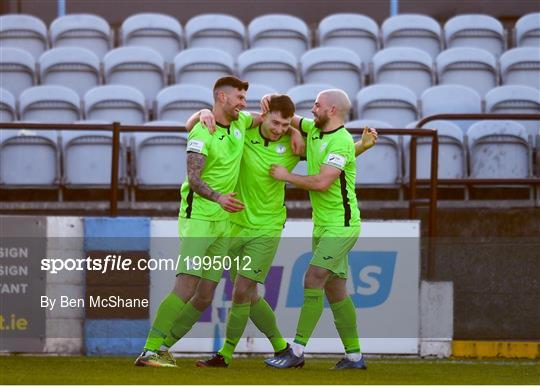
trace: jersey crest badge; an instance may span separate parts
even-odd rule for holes
[[[239,130],[235,128],[234,130],[234,134],[236,138],[241,139],[242,135],[240,131],[241,130]]]
[[[282,154],[285,153],[286,149],[286,147],[282,144],[278,144],[275,149],[278,154]]]

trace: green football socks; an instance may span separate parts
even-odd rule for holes
[[[334,320],[336,328],[339,334],[345,350],[345,354],[360,352],[360,346],[358,337],[356,317],[356,310],[351,298],[348,295],[344,300],[330,304],[330,306],[334,316]]]
[[[148,335],[144,349],[156,352],[162,344],[168,333],[173,323],[183,308],[185,304],[177,294],[171,291],[161,302]]]
[[[301,345],[306,346],[320,318],[323,311],[324,305],[323,297],[324,293],[323,289],[304,289],[304,303],[301,309],[294,342]]]
[[[251,305],[249,317],[257,328],[268,338],[272,345],[275,352],[280,351],[287,347],[287,343],[284,339],[278,327],[274,312],[266,300],[261,296],[258,301]]]
[[[174,321],[168,334],[164,342],[164,345],[169,348],[188,333],[201,316],[202,312],[193,306],[191,302],[188,302]]]
[[[233,302],[229,314],[226,327],[226,336],[225,341],[222,347],[218,352],[224,357],[227,364],[231,364],[232,357],[235,349],[245,329],[250,313],[250,309],[251,303],[238,304]]]

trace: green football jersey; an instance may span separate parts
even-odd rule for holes
[[[248,228],[281,230],[286,220],[285,193],[285,182],[275,180],[269,174],[271,164],[279,164],[291,171],[296,165],[300,158],[292,152],[290,141],[290,136],[286,135],[274,142],[264,138],[259,127],[246,132],[244,151],[241,163],[240,173],[236,190],[238,199],[246,205],[244,211],[231,214],[231,222]]]
[[[201,173],[201,179],[212,189],[223,194],[233,192],[237,182],[242,154],[246,129],[252,125],[252,116],[248,113],[240,112],[237,120],[231,122],[229,126],[216,125],[216,130],[213,134],[209,133],[207,128],[198,123],[189,134],[187,148],[187,152],[193,152],[202,154],[206,156],[205,165]],[[222,209],[219,204],[200,196],[190,189],[187,175],[181,187],[181,203],[179,217],[214,221],[223,220],[229,218],[229,213]]]
[[[325,164],[342,170],[339,178],[335,180],[328,190],[323,192],[309,191],[312,208],[312,216],[315,226],[358,226],[360,222],[360,217],[355,190],[356,163],[354,142],[351,135],[343,126],[328,132],[322,132],[315,125],[313,120],[303,119],[299,122],[301,130],[307,134],[307,142],[306,147],[307,151],[308,175],[320,174],[321,165]]]

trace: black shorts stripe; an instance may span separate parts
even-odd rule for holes
[[[193,200],[194,191],[191,188],[187,196],[186,218],[188,218],[188,220],[191,216]]]
[[[340,185],[342,198],[342,202],[344,210],[344,226],[346,227],[350,226],[351,213],[350,202],[348,196],[345,171],[341,171],[340,178]]]

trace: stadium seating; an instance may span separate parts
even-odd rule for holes
[[[244,79],[250,82],[269,86],[274,88],[280,93],[284,93],[289,89],[297,84],[297,60],[292,54],[282,49],[274,48],[258,48],[245,51],[238,57],[238,69],[240,78]]]
[[[99,86],[89,90],[85,95],[83,100],[86,119],[90,120],[111,121],[117,121],[126,124],[139,125],[144,123],[147,119],[147,113],[145,105],[145,97],[140,91],[132,87],[121,85],[106,85],[104,86]]]
[[[59,17],[52,22],[49,30],[52,47],[63,47],[70,46],[86,48],[92,51],[101,59],[112,46],[112,34],[111,29],[106,20],[96,15],[88,14],[71,14]]]
[[[502,83],[506,85],[516,85],[533,86],[540,90],[540,47],[521,47],[506,51],[500,58],[500,70]]]
[[[403,128],[412,121],[416,120],[418,115],[417,106],[417,96],[410,90],[402,86],[396,85],[379,84],[370,86],[364,88],[358,93],[356,98],[357,104],[357,115],[361,120],[369,119],[383,121],[388,123],[394,127]]]
[[[36,82],[35,67],[35,61],[31,54],[23,50],[10,47],[0,47],[0,87],[1,87],[7,90],[17,98],[23,90],[34,85]]]
[[[468,87],[460,85],[440,85],[431,87],[423,92],[421,97],[422,113],[422,117],[438,114],[457,114],[482,113],[482,101],[480,95],[474,90]],[[469,120],[457,120],[453,122],[459,125],[462,129],[464,133],[470,125]]]
[[[63,156],[63,171],[62,184],[67,188],[109,188],[111,177],[112,131],[100,131],[78,130],[76,131],[61,131],[61,140]],[[119,161],[119,183],[125,183],[126,169],[125,161],[126,157],[125,143],[122,140],[120,144]],[[75,123],[90,124],[109,124],[110,122],[98,120],[91,120],[89,121],[79,121]]]
[[[219,49],[207,48],[191,48],[180,52],[174,59],[174,73],[175,83],[190,84],[200,85],[212,90],[217,79],[221,77],[234,74],[234,59],[227,53]]]
[[[393,187],[401,181],[402,160],[401,149],[398,135],[379,135],[377,145],[364,153],[357,158],[356,167],[356,183],[360,185],[381,186]],[[350,121],[344,125],[348,128],[362,128],[366,126],[374,128],[392,128],[392,125],[384,121],[367,119]],[[358,134],[353,136],[354,140],[357,141],[362,137]]]
[[[246,110],[251,111],[260,111],[260,101],[264,95],[277,93],[277,91],[272,87],[266,85],[262,85],[254,83],[250,83],[248,91],[246,97]]]
[[[439,84],[443,85],[450,84],[467,86],[472,88],[479,93],[482,97],[491,89],[497,86],[498,79],[496,58],[489,52],[483,49],[468,47],[458,47],[449,49],[442,52],[436,57],[436,66]]]
[[[210,13],[196,16],[190,19],[185,26],[185,32],[188,48],[211,48],[220,49],[229,53],[234,59],[245,49],[246,29],[242,22],[235,17],[224,14]]]
[[[540,114],[540,91],[531,87],[516,85],[509,85],[495,88],[488,92],[485,97],[486,107],[486,113],[506,113],[529,114]],[[540,121],[523,120],[519,123],[527,128],[529,134],[532,138],[534,144],[536,136],[540,130]]]
[[[294,55],[298,60],[304,52],[310,48],[310,34],[309,29],[304,21],[294,16],[283,14],[267,14],[255,18],[248,24],[248,39],[250,48],[260,48],[265,47],[280,48],[288,51]]]
[[[83,48],[73,47],[62,47],[49,50],[42,54],[38,61],[40,73],[41,84],[46,85],[59,85],[67,87],[77,92],[81,98],[91,88],[99,85],[101,80],[100,71],[100,59],[91,51]]]
[[[16,98],[6,89],[0,88],[0,122],[8,122],[15,121],[17,118]]]
[[[186,175],[186,157],[187,133],[155,132],[134,133],[132,139],[132,168],[135,172],[134,177],[134,185],[139,188],[172,188],[177,189],[182,183]],[[155,121],[144,124],[148,126],[176,126],[181,125],[181,123],[173,121]]]
[[[384,48],[395,47],[413,47],[424,50],[434,59],[441,51],[442,43],[441,37],[442,33],[441,28],[438,22],[429,16],[417,14],[400,14],[386,19],[381,26],[381,30]]]
[[[306,84],[302,85],[299,85],[292,88],[286,94],[291,98],[295,105],[296,109],[295,114],[299,116],[309,118],[313,118],[312,109],[317,96],[320,92],[324,90],[333,88],[333,85],[323,84]]]
[[[520,124],[514,121],[491,121],[488,120],[475,123],[469,128],[467,132],[470,157],[470,175],[474,178],[527,178],[531,177],[532,171],[532,161],[530,144],[528,142],[526,129]]]
[[[180,23],[174,18],[168,15],[156,13],[140,13],[131,16],[124,20],[120,29],[120,37],[123,46],[134,46],[147,47],[159,52],[166,62],[171,63],[176,55],[183,47],[183,32]]]
[[[0,47],[13,47],[25,50],[32,55],[35,61],[48,47],[47,34],[47,28],[44,22],[40,19],[34,16],[25,14],[8,14],[0,16]]]
[[[103,59],[103,67],[105,84],[116,84],[134,87],[141,91],[145,97],[147,105],[149,107],[157,94],[165,85],[165,62],[159,53],[152,49],[144,47],[122,47],[111,50],[107,53]]]
[[[373,82],[377,84],[397,84],[409,88],[419,97],[424,90],[434,85],[435,79],[433,71],[433,60],[425,51],[410,47],[397,47],[393,48],[388,48],[377,52],[373,58]]]
[[[60,182],[60,156],[57,132],[48,130],[33,131],[29,130],[12,130],[0,129],[0,187],[5,188],[57,188]]]
[[[445,23],[444,28],[445,40],[447,48],[468,47],[480,48],[488,51],[497,57],[505,50],[506,46],[505,42],[506,38],[504,28],[501,22],[491,16],[482,14],[466,14],[454,16]]]
[[[171,121],[179,122],[185,124],[188,118],[195,112],[203,108],[212,109],[213,103],[213,96],[212,91],[201,86],[186,84],[184,85],[176,85],[170,86],[160,91],[156,98],[156,105],[155,112],[158,120]]]
[[[308,174],[308,170],[307,161],[305,160],[300,160],[290,173],[292,173],[304,176],[307,176]]]
[[[317,35],[318,44],[322,47],[332,46],[346,48],[355,52],[360,58],[362,63],[366,64],[370,62],[380,46],[379,37],[379,28],[376,22],[372,19],[364,15],[351,13],[340,13],[330,15],[321,20],[318,26]],[[366,67],[362,70],[367,71]]]
[[[22,92],[19,98],[19,110],[21,120],[26,121],[60,123],[69,123],[81,119],[80,98],[76,92],[66,87],[55,85],[43,85],[29,88]]]
[[[467,177],[467,168],[466,151],[463,132],[460,127],[450,121],[442,120],[435,120],[425,124],[422,128],[437,129],[439,141],[438,166],[438,179],[461,179]],[[417,137],[417,168],[416,177],[419,179],[429,179],[431,172],[431,138],[427,137]],[[403,141],[405,176],[405,180],[409,181],[410,146],[411,136],[404,136]],[[416,128],[416,121],[407,126],[411,128]]]
[[[308,51],[303,54],[300,61],[300,66],[302,78],[304,83],[326,83],[343,90],[348,94],[352,100],[362,86],[363,82],[362,63],[360,57],[352,51],[345,48],[337,47],[320,47]]]
[[[524,47],[540,47],[540,12],[536,13],[531,13],[523,16],[516,22],[515,27],[515,46]]]

